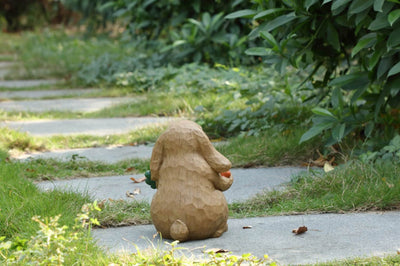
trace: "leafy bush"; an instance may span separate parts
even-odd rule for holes
[[[291,65],[297,68],[308,69],[310,74],[304,85],[314,90],[313,99],[325,108],[314,109],[314,126],[303,136],[302,142],[325,131],[329,131],[327,138],[327,145],[338,142],[351,133],[356,133],[362,138],[380,134],[379,128],[388,124],[380,118],[392,110],[399,108],[400,98],[400,37],[400,2],[396,0],[324,0],[286,1],[266,0],[258,1],[254,8],[235,12],[228,15],[229,19],[251,17],[256,25],[248,37],[253,38],[261,38],[264,42],[263,46],[248,48],[246,54],[261,56],[266,63],[273,63],[280,72],[286,71],[286,66]]]
[[[93,27],[105,26],[108,22],[112,23],[116,22],[125,26],[124,35],[143,42],[154,40],[165,42],[169,45],[162,50],[163,54],[170,63],[179,64],[190,62],[207,62],[211,64],[216,62],[225,64],[242,62],[241,55],[245,48],[244,43],[247,39],[246,35],[249,31],[249,25],[240,21],[228,21],[223,19],[224,14],[229,13],[235,8],[246,5],[244,0],[231,0],[227,1],[211,0],[203,1],[197,0],[189,3],[173,0],[163,0],[159,1],[149,0],[136,0],[132,1],[114,0],[88,1],[64,0],[64,4],[71,9],[81,12],[88,26],[88,31],[93,31]],[[252,62],[250,58],[244,58],[244,62]]]

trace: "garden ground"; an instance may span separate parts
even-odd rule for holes
[[[195,255],[205,245],[209,248],[216,248],[229,250],[237,254],[250,252],[261,257],[266,253],[279,262],[284,264],[313,263],[329,260],[389,254],[396,254],[396,250],[400,247],[400,235],[395,233],[400,214],[396,211],[386,212],[352,213],[344,214],[314,214],[234,219],[230,219],[230,229],[221,238],[189,242],[177,245],[188,248],[190,252],[196,247]],[[129,251],[135,251],[135,243],[140,248],[146,248],[152,240],[157,248],[160,242],[158,238],[152,239],[155,231],[152,225],[139,225],[137,226],[93,230],[93,235],[102,246],[109,247],[114,251],[122,247]],[[258,168],[256,169],[234,169],[233,174],[237,176],[239,188],[244,189],[249,174],[253,179],[257,172],[263,181],[247,182],[250,186],[246,190],[247,195],[254,195],[263,183],[262,188],[266,188],[271,185],[270,181],[274,180],[270,174],[275,169]],[[69,153],[70,161],[77,164],[81,161],[90,161],[89,156],[85,158],[77,150],[76,153]],[[289,182],[295,180],[289,171],[278,173],[275,177],[282,182]],[[86,183],[79,180],[65,181],[68,187],[68,182],[82,182],[80,187],[90,190],[88,183],[92,180],[98,180],[97,185],[108,178],[99,176],[98,178],[90,179]],[[293,234],[291,230],[303,225],[307,226],[309,231],[300,235]],[[41,99],[41,107],[57,108],[53,101],[58,100]],[[116,200],[115,195],[104,194],[99,200],[110,198]],[[31,174],[37,170],[22,165],[22,168]],[[397,186],[388,178],[386,187]],[[115,189],[121,191],[122,197],[126,199],[124,187]],[[23,130],[22,125],[31,123],[25,119],[17,129]],[[0,84],[2,91],[10,91],[14,90]],[[30,164],[37,165],[40,161],[32,160]],[[125,186],[135,186],[125,175],[125,177],[130,183]],[[29,105],[29,100],[22,105],[26,109]],[[106,156],[108,148],[106,147],[101,152]],[[21,82],[16,89],[22,90]],[[41,81],[30,85],[43,84]],[[111,177],[112,180],[118,180],[118,177]],[[7,103],[19,102],[18,99]],[[61,130],[57,135],[63,135]],[[133,149],[139,146],[129,146]],[[46,179],[42,176],[36,179]],[[62,127],[56,126],[57,131]],[[150,187],[142,187],[142,192],[146,188]],[[43,129],[43,124],[38,127]],[[151,145],[145,147],[151,149]],[[237,196],[243,196],[238,192]],[[275,184],[280,185],[280,181]],[[247,229],[242,228],[252,226]],[[136,169],[140,172],[140,168]]]

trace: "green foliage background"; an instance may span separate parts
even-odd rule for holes
[[[107,0],[91,1],[61,0],[63,6],[80,14],[81,22],[87,29],[86,37],[97,39],[99,44],[108,46],[107,42],[97,38],[97,30],[112,25],[118,25],[120,34],[115,40],[122,52],[106,46],[103,53],[88,52],[80,62],[65,60],[66,66],[60,65],[59,74],[65,68],[74,73],[86,84],[92,85],[105,82],[110,85],[133,87],[137,91],[147,91],[162,87],[178,78],[181,66],[196,63],[202,68],[201,64],[206,63],[209,67],[218,69],[259,65],[273,66],[278,74],[271,74],[271,70],[261,71],[257,68],[251,68],[247,71],[230,71],[233,76],[251,76],[252,82],[244,82],[235,88],[235,99],[247,99],[245,105],[235,109],[226,106],[215,118],[201,116],[203,125],[215,131],[225,128],[228,135],[244,132],[255,135],[272,126],[281,125],[277,120],[313,125],[301,138],[302,142],[323,134],[327,146],[343,142],[347,137],[364,142],[364,149],[375,152],[386,146],[399,133],[400,123],[400,36],[400,2],[396,0],[234,0],[225,1],[215,0],[185,2],[173,0]],[[61,49],[65,54],[68,44],[50,48],[45,40],[39,40],[43,47],[48,47],[47,56]],[[73,47],[84,42],[71,39]],[[186,86],[190,92],[192,86]]]
[[[400,2],[380,0],[331,0],[271,1],[259,1],[250,9],[241,10],[227,15],[228,19],[250,17],[259,23],[248,36],[264,40],[264,45],[248,49],[245,53],[264,57],[265,62],[274,64],[277,70],[283,74],[289,65],[296,68],[307,69],[310,74],[301,87],[314,91],[310,100],[314,100],[318,107],[314,108],[313,127],[303,135],[301,141],[305,141],[328,130],[327,145],[335,144],[350,134],[364,139],[377,134],[390,139],[397,133],[400,125],[398,109],[400,105],[400,65],[399,61],[400,35]]]

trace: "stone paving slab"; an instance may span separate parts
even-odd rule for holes
[[[7,61],[1,61],[0,64],[0,68],[4,69],[4,68],[8,69],[14,65],[15,65],[15,62]]]
[[[15,88],[34,87],[44,85],[51,85],[59,82],[61,81],[53,79],[49,79],[47,80],[0,80],[0,87],[7,88]]]
[[[382,256],[386,254],[396,254],[396,250],[400,247],[400,232],[399,228],[400,212],[391,212],[379,213],[372,212],[368,213],[330,214],[264,217],[240,219],[228,219],[229,229],[219,238],[179,243],[178,247],[185,248],[184,253],[188,256],[202,257],[202,251],[211,248],[226,249],[238,255],[249,253],[261,257],[266,254],[279,263],[293,265],[331,261],[339,259],[361,257]],[[153,225],[145,225],[92,230],[92,235],[97,240],[99,245],[112,252],[136,252],[136,246],[142,251],[151,247],[151,242],[155,247],[167,248],[166,244],[157,237],[152,239],[156,231]],[[308,231],[300,235],[293,235],[292,230],[304,225],[308,227]],[[243,226],[252,226],[252,229],[243,229]]]
[[[72,96],[84,96],[93,93],[97,91],[100,91],[100,89],[64,89],[62,90],[29,90],[7,91],[0,91],[0,99],[26,98],[34,99],[39,98],[49,97]],[[0,70],[0,77],[1,75],[1,68]]]
[[[35,112],[58,111],[85,112],[92,112],[100,110],[118,104],[126,103],[131,102],[133,103],[138,101],[138,99],[134,98],[118,97],[113,98],[93,98],[71,99],[60,99],[38,100],[11,101],[0,102],[0,109],[7,111],[26,111]]]
[[[132,117],[128,118],[115,118],[93,119],[76,119],[54,120],[19,121],[0,122],[0,127],[6,127],[23,132],[27,132],[34,136],[68,135],[86,134],[91,135],[104,136],[114,134],[121,134],[147,126],[157,126],[166,123],[175,119],[176,118],[162,117]]]
[[[4,77],[12,70],[10,68],[15,64],[14,62],[10,62],[4,61],[6,62],[2,61],[4,62],[0,62],[0,80],[5,78]]]
[[[0,80],[4,78],[9,72],[9,70],[8,69],[4,69],[0,68]]]
[[[145,201],[150,202],[156,190],[150,188],[146,183],[134,183],[129,177],[140,178],[145,176],[142,174],[135,175],[113,176],[104,177],[86,178],[67,180],[46,181],[37,183],[38,187],[44,190],[59,189],[87,193],[97,200],[109,199],[120,200],[118,199]],[[224,192],[226,198],[229,203],[243,201],[250,198],[266,189],[270,190],[278,188],[283,184],[289,182],[293,176],[307,170],[306,168],[296,167],[274,167],[272,168],[257,168],[245,169],[235,168],[231,170],[234,181],[230,189]],[[135,200],[126,196],[126,191],[133,192],[136,188],[140,189],[141,193],[135,196]]]
[[[126,146],[118,146],[100,147],[92,148],[70,149],[59,150],[47,152],[35,153],[27,153],[17,156],[12,157],[19,160],[36,159],[40,158],[45,159],[49,159],[51,158],[64,161],[70,161],[73,155],[77,155],[86,159],[90,161],[99,161],[109,163],[115,163],[119,161],[131,159],[136,158],[145,159],[149,159],[151,156],[153,145],[152,144],[148,145]]]

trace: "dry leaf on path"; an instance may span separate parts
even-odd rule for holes
[[[208,249],[204,252],[207,253],[225,253],[229,252],[228,250],[217,248],[212,248]]]
[[[331,164],[330,164],[327,160],[324,165],[324,172],[328,173],[329,172],[333,170],[334,170],[334,169]]]
[[[135,170],[135,167],[130,167],[126,169],[125,172],[130,172]]]
[[[129,178],[135,183],[140,183],[145,181],[147,179],[144,177],[138,179],[136,179],[133,177]]]
[[[141,193],[141,192],[140,188],[136,188],[133,192],[134,195],[137,195]]]
[[[131,192],[127,191],[126,194],[126,196],[131,198],[135,198],[135,194]]]
[[[253,227],[251,226],[243,226],[243,229],[251,229]]]
[[[305,233],[308,229],[306,226],[300,226],[299,228],[295,229],[292,230],[293,233],[297,235]]]

